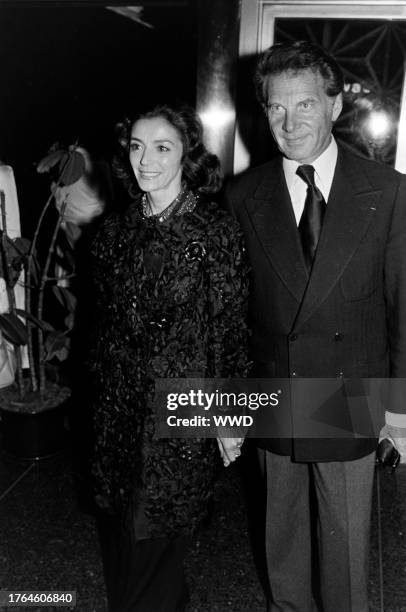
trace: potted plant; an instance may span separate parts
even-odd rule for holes
[[[50,195],[42,208],[31,240],[24,238],[10,239],[7,233],[7,221],[4,192],[0,192],[1,230],[0,253],[0,275],[5,281],[9,305],[8,312],[0,315],[0,333],[5,340],[14,347],[15,361],[15,383],[0,390],[0,399],[3,442],[5,449],[22,457],[37,458],[52,454],[59,449],[65,436],[63,407],[70,395],[70,388],[48,375],[51,370],[48,365],[63,361],[68,357],[76,303],[76,298],[64,281],[74,275],[74,259],[67,240],[62,240],[67,197],[62,202],[56,198],[63,188],[77,182],[85,170],[85,160],[77,145],[65,148],[54,145],[49,153],[38,165],[37,169],[39,173],[49,172],[53,177]],[[25,306],[22,310],[16,307],[14,286],[24,278],[25,296]],[[50,226],[49,221],[51,210],[54,217]],[[58,304],[59,311],[55,317],[55,308]]]

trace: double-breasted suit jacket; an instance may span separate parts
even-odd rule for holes
[[[252,271],[250,296],[251,352],[256,377],[354,378],[391,377],[406,377],[406,177],[386,166],[355,156],[339,145],[338,158],[318,247],[310,277],[305,266],[298,230],[284,175],[281,156],[260,167],[251,169],[233,179],[227,189],[226,198],[229,207],[243,228]],[[372,452],[376,445],[376,439],[350,434],[346,437],[309,439],[295,436],[293,413],[292,440],[276,431],[274,438],[260,441],[259,445],[281,454],[291,454],[296,460],[309,461],[353,460]],[[401,413],[405,410],[401,401],[395,406],[385,407]],[[339,400],[334,410],[341,410]]]

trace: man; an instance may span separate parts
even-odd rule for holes
[[[251,350],[255,377],[342,379],[385,377],[406,377],[406,178],[388,167],[355,156],[337,144],[330,132],[342,109],[343,76],[336,62],[317,46],[309,42],[276,43],[259,58],[256,76],[257,92],[281,155],[263,166],[249,170],[232,181],[227,192],[228,204],[243,228],[252,269],[250,314],[252,327]],[[367,579],[369,530],[376,438],[350,433],[344,436],[304,437],[298,424],[300,416],[300,408],[292,404],[289,419],[290,435],[276,431],[273,438],[258,441],[267,472],[267,561],[271,592],[270,611],[313,611],[311,529],[309,493],[315,493],[317,510],[317,534],[321,607],[324,612],[368,612]],[[341,425],[341,410],[348,409],[346,393],[337,394],[328,409],[329,433]],[[395,426],[403,415],[390,415]],[[389,424],[384,432],[395,433]],[[331,409],[338,419],[331,421]]]

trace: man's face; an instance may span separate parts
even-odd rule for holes
[[[339,115],[342,108],[342,95],[331,97],[326,94],[324,78],[317,72],[308,69],[297,72],[286,72],[269,76],[266,84],[267,100],[267,115],[271,131],[283,155],[300,163],[311,164],[326,149],[330,141],[332,125]]]

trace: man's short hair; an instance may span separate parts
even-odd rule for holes
[[[254,80],[257,97],[260,103],[265,106],[267,102],[265,87],[267,79],[270,75],[277,75],[283,73],[290,72],[294,74],[309,69],[321,75],[325,83],[325,91],[328,96],[335,96],[343,91],[344,81],[342,72],[336,61],[320,46],[309,41],[289,42],[276,43],[260,55],[257,65]]]

